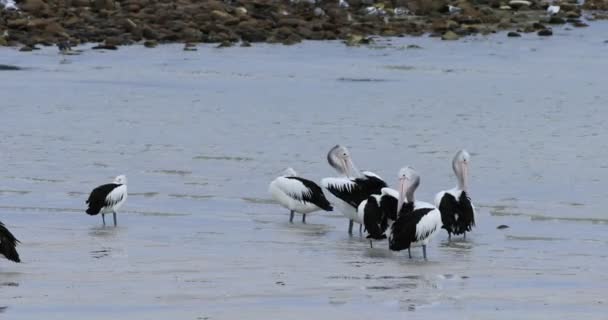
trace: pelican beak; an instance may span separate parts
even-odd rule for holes
[[[407,179],[403,177],[399,177],[399,194],[397,208],[397,217],[404,203],[406,190],[407,190]]]
[[[348,159],[342,159],[342,163],[344,170],[344,174],[348,177],[350,178],[352,175],[349,164]]]
[[[463,184],[463,190],[466,191],[467,191],[468,183],[468,163],[467,161],[463,161],[461,164],[461,169]]]

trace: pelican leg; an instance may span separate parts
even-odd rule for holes
[[[463,239],[466,240],[466,231],[464,231],[463,235]]]
[[[113,212],[113,219],[114,225],[116,228],[117,224],[117,216],[116,212]]]
[[[411,251],[409,247],[408,250],[408,255],[410,259],[412,258],[411,253]]]
[[[451,234],[452,233],[448,232],[448,241],[451,242]]]
[[[294,213],[294,212],[292,209],[290,212],[290,218],[289,222],[292,223],[293,223]]]
[[[373,244],[371,239],[369,240],[370,242],[370,248],[373,248]]]
[[[306,221],[306,214],[303,214],[302,219],[302,223],[304,223],[305,225]]]
[[[349,226],[348,233],[352,235],[353,224],[354,224],[353,220],[349,220]]]
[[[427,260],[426,247],[426,245],[424,245],[422,246],[423,252],[423,256],[425,260]]]
[[[361,224],[360,223],[359,232],[361,235],[362,233],[363,225]]]
[[[105,220],[105,215],[106,214],[102,213],[102,217],[103,225],[104,227],[106,225]]]

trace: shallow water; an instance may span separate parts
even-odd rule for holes
[[[28,67],[23,71],[2,71],[0,132],[0,217],[21,240],[22,265],[0,261],[0,313],[10,319],[169,319],[335,318],[405,316],[414,318],[511,319],[579,318],[604,319],[608,311],[607,194],[604,181],[608,180],[605,78],[608,23],[596,23],[584,30],[556,30],[558,36],[542,39],[531,35],[509,40],[503,34],[453,43],[426,38],[401,38],[381,41],[376,48],[350,48],[334,42],[310,42],[288,47],[268,45],[221,49],[200,45],[198,52],[185,52],[176,44],[157,48],[127,47],[115,52],[88,51],[63,62],[53,47],[29,54],[1,49],[0,63]],[[410,261],[405,253],[390,253],[383,242],[371,249],[363,237],[346,235],[347,221],[337,212],[309,216],[308,224],[288,224],[288,212],[269,201],[267,184],[288,165],[314,180],[335,174],[325,161],[326,151],[336,143],[348,145],[359,168],[375,171],[394,185],[399,167],[412,164],[423,176],[417,198],[431,202],[435,192],[455,185],[449,162],[455,150],[465,146],[472,154],[472,197],[478,208],[478,226],[466,241],[449,242],[442,232],[429,247],[429,262],[422,262],[418,248]],[[119,228],[102,228],[100,219],[83,214],[84,202],[91,188],[123,173],[128,176],[130,196],[119,217]],[[407,44],[418,44],[424,49],[406,49]]]

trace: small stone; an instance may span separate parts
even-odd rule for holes
[[[581,14],[575,11],[570,11],[566,12],[566,17],[569,18],[578,18],[582,15]]]
[[[552,36],[553,34],[552,30],[550,29],[545,29],[538,31],[537,35],[538,34],[540,36]]]
[[[242,41],[241,45],[239,46],[244,47],[250,47],[252,46],[250,42],[246,41]]]
[[[192,43],[186,43],[183,50],[186,51],[197,51],[197,49],[196,44]]]
[[[588,27],[588,24],[578,21],[580,22],[574,22],[573,25],[575,27]]]
[[[409,46],[408,44],[406,48],[409,49],[422,49],[422,47],[418,45],[414,44],[410,44]]]
[[[248,12],[246,8],[244,7],[238,7],[235,9],[235,13],[238,15],[246,15]]]
[[[22,68],[17,66],[11,65],[0,64],[0,71],[14,71],[21,70]]]
[[[233,43],[229,41],[225,40],[220,43],[220,44],[215,47],[217,48],[221,48],[232,47]]]
[[[548,23],[551,24],[564,24],[567,22],[562,18],[554,16],[553,16],[549,19]]]
[[[510,37],[521,37],[521,34],[511,31],[513,32],[508,32],[507,36]]]
[[[20,48],[19,51],[24,52],[29,52],[33,51],[33,48],[30,46],[24,46]]]
[[[153,48],[157,46],[158,44],[159,43],[155,40],[147,40],[144,42],[144,46],[147,48]]]
[[[509,1],[508,5],[513,8],[518,9],[524,7],[528,7],[532,4],[530,1],[522,0],[511,0],[513,1]]]
[[[321,8],[320,7],[316,7],[314,10],[314,15],[318,17],[321,17],[326,15],[325,11]]]
[[[447,40],[449,41],[453,40],[457,40],[461,37],[459,35],[452,31],[446,31],[441,37],[442,40]]]
[[[116,50],[119,48],[115,45],[101,44],[98,45],[93,47],[90,49],[97,50]]]
[[[510,227],[507,225],[500,225],[496,227],[498,228],[496,229],[500,229],[498,230],[502,229],[506,229]]]

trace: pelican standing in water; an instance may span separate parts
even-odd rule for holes
[[[355,166],[351,158],[349,150],[345,147],[340,145],[335,145],[329,152],[327,156],[329,164],[344,176],[340,177],[325,178],[321,180],[321,186],[326,197],[332,205],[340,210],[349,221],[348,233],[352,235],[352,229],[355,220],[360,224],[360,233],[362,228],[361,222],[357,218],[357,211],[361,202],[367,199],[373,194],[380,194],[382,188],[387,187],[386,183],[377,175],[371,172],[367,171],[360,172]]]
[[[381,193],[372,195],[361,203],[358,208],[357,213],[356,222],[364,225],[368,234],[367,238],[370,242],[370,247],[373,247],[372,240],[382,240],[387,238],[385,233],[387,229],[391,227],[392,223],[396,220],[397,215],[396,214],[399,194],[396,190],[389,188],[382,188]]]
[[[116,212],[125,202],[127,198],[127,179],[125,175],[119,175],[114,179],[113,183],[106,184],[99,186],[92,191],[87,201],[88,207],[86,213],[90,215],[96,215],[101,213],[104,227],[105,225],[105,214],[112,213],[113,215],[114,226],[117,226],[117,221]]]
[[[282,206],[290,210],[290,223],[293,223],[294,212],[302,214],[302,222],[306,224],[306,215],[319,210],[332,211],[333,208],[324,195],[320,187],[314,182],[297,176],[297,173],[292,168],[288,168],[282,176],[278,177],[271,182],[269,186],[269,192],[274,200],[275,200]]]
[[[468,177],[470,157],[469,153],[465,150],[461,150],[457,152],[452,161],[452,167],[458,181],[458,185],[452,189],[439,192],[435,197],[435,204],[440,210],[442,219],[443,227],[448,233],[449,240],[451,240],[451,235],[462,235],[466,240],[466,232],[470,232],[475,224],[475,210],[467,191],[468,189]]]
[[[9,260],[17,263],[21,262],[18,252],[16,251],[16,247],[19,242],[16,238],[5,226],[1,221],[0,224],[0,253],[4,256]]]
[[[389,236],[389,246],[390,250],[397,251],[408,249],[409,258],[411,258],[411,252],[410,248],[413,246],[422,246],[424,259],[427,260],[426,245],[442,226],[441,215],[438,209],[429,203],[419,201],[415,201],[414,193],[420,183],[420,178],[416,171],[410,167],[404,167],[399,172],[399,192],[397,208],[397,218],[391,227],[391,233]]]

